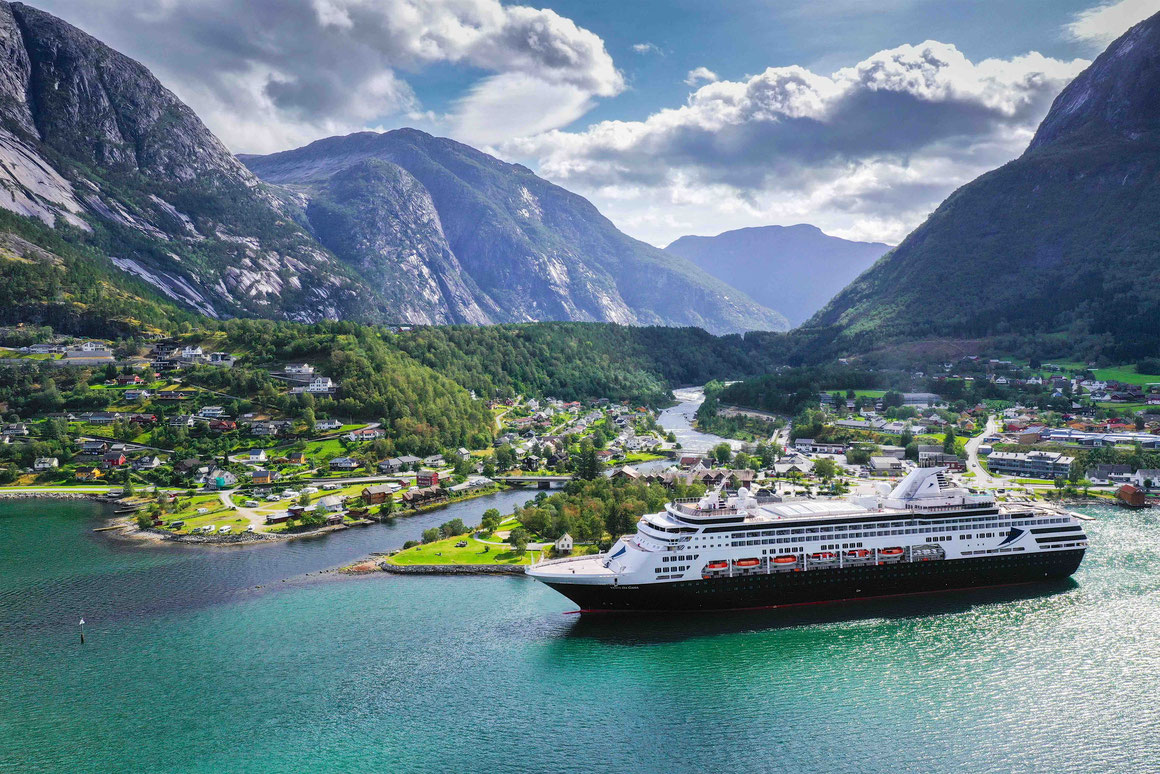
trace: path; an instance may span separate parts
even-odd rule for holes
[[[989,485],[1006,481],[1003,477],[991,475],[981,464],[978,457],[978,449],[984,438],[994,435],[998,430],[998,425],[994,416],[989,416],[983,432],[969,439],[964,446],[967,454],[967,471],[975,473],[975,482],[980,485]]]

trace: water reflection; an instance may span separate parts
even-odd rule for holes
[[[786,607],[779,609],[711,612],[619,613],[573,614],[571,625],[558,631],[563,637],[599,641],[607,644],[630,645],[671,643],[706,637],[815,625],[823,625],[861,621],[914,619],[965,612],[982,605],[1051,598],[1074,590],[1080,586],[1074,577],[1030,584],[879,599]]]

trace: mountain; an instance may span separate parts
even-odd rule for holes
[[[714,331],[785,328],[785,319],[681,260],[622,235],[584,199],[469,147],[410,131],[333,138],[299,150],[249,162],[298,190],[263,183],[210,132],[197,116],[142,66],[58,18],[23,4],[0,2],[0,208],[52,225],[99,272],[112,266],[188,308],[213,317],[247,316],[306,321],[345,319],[367,322],[477,323],[558,319],[703,326]],[[298,181],[272,171],[312,158],[311,178]]]
[[[809,327],[835,326],[849,347],[923,337],[1012,337],[1052,339],[1077,348],[1125,357],[1155,354],[1160,342],[1160,119],[1160,13],[1130,29],[1059,94],[1027,150],[1019,158],[955,191],[919,228],[840,293],[808,322]]]
[[[366,132],[320,140],[299,149],[269,155],[240,157],[262,180],[280,187],[286,206],[295,208],[303,225],[327,248],[363,275],[398,310],[401,319],[413,322],[504,322],[570,320],[702,327],[712,332],[787,329],[787,320],[683,259],[624,235],[586,199],[541,179],[525,167],[504,162],[468,146],[409,128],[382,133]]]
[[[213,316],[244,314],[307,319],[350,317],[372,320],[382,316],[351,270],[328,253],[279,209],[280,205],[185,105],[142,66],[59,19],[22,3],[0,3],[0,207],[74,230],[73,240],[102,248],[115,264],[187,306]]]
[[[737,288],[743,288],[757,302],[783,313],[794,326],[807,319],[890,248],[886,244],[849,241],[827,235],[815,226],[800,224],[792,226],[770,226],[738,229],[712,236],[683,236],[666,247],[666,251],[687,259],[717,278]]]

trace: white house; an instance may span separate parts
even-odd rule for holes
[[[59,462],[58,458],[52,457],[47,457],[43,458],[37,458],[34,463],[34,469],[38,471],[53,469],[59,467]]]
[[[564,533],[561,537],[556,540],[554,546],[558,553],[570,553],[573,549],[573,538],[568,533]]]
[[[85,341],[80,348],[82,352],[96,352],[103,351],[107,348],[104,343],[96,341]]]
[[[224,408],[220,406],[204,406],[199,412],[200,416],[208,418],[220,418],[226,415]]]
[[[251,463],[261,463],[267,461],[268,457],[264,449],[251,449],[246,460]]]
[[[186,359],[199,358],[204,355],[202,348],[199,346],[187,346],[182,349],[181,357]]]
[[[314,368],[308,364],[303,363],[301,364],[290,364],[285,367],[285,373],[289,375],[304,376],[312,376],[314,373]]]
[[[316,420],[314,427],[316,431],[321,430],[333,430],[340,429],[342,425],[341,421],[333,418],[329,419]]]
[[[1160,469],[1138,469],[1132,476],[1130,480],[1132,484],[1141,489],[1151,489],[1160,488]]]
[[[335,391],[337,385],[328,377],[324,376],[316,376],[310,382],[307,387],[307,392],[314,393],[331,393]]]

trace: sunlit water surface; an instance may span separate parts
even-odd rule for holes
[[[90,531],[107,512],[86,503],[0,503],[0,770],[21,772],[618,771],[1095,772],[1160,771],[1160,526],[1154,513],[1092,508],[1091,549],[1075,579],[1062,584],[786,612],[653,617],[623,615],[580,619],[568,601],[537,583],[515,577],[369,577],[348,580],[317,571],[392,546],[453,515],[444,512],[313,540],[236,550],[130,546]],[[466,505],[475,510],[522,501],[526,493]],[[76,619],[86,617],[86,644],[80,646]]]

